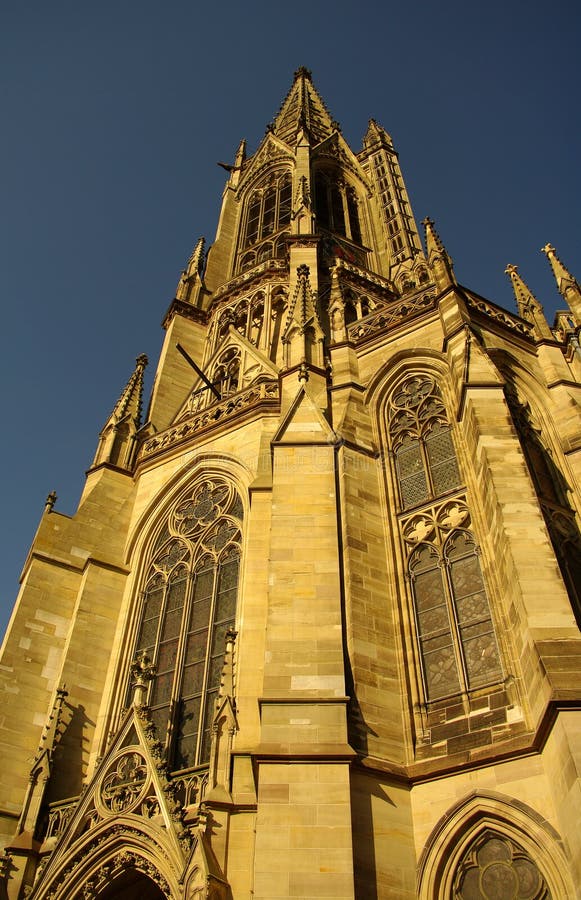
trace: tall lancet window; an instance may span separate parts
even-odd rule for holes
[[[438,387],[433,379],[425,375],[417,375],[406,379],[392,394],[388,415],[390,441],[399,493],[399,525],[407,557],[407,568],[412,600],[412,609],[425,697],[430,702],[502,681],[502,669],[496,636],[475,539],[470,530],[470,515],[447,416]]]
[[[277,232],[289,225],[291,216],[292,185],[290,172],[271,176],[252,192],[246,206],[243,248],[249,247]],[[274,255],[274,250],[272,244],[270,255]]]
[[[392,449],[395,455],[397,477],[402,508],[406,509],[459,487],[461,483],[456,457],[446,413],[438,388],[432,379],[424,376],[415,376],[406,380],[395,392],[392,398],[389,424]]]
[[[171,510],[152,549],[146,571],[141,619],[136,647],[136,654],[145,652],[157,669],[151,685],[148,703],[161,740],[165,740],[167,756],[173,769],[177,770],[208,762],[212,716],[221,676],[227,630],[235,623],[242,517],[242,500],[232,485],[217,475],[198,482]]]
[[[335,173],[330,171],[317,171],[314,181],[315,191],[315,204],[317,224],[322,228],[349,239],[358,244],[362,244],[362,237],[356,193],[354,189]]]

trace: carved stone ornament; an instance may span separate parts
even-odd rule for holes
[[[402,517],[401,526],[404,539],[408,544],[413,545],[425,541],[443,544],[450,531],[459,528],[465,529],[470,527],[471,521],[465,495],[461,494],[442,503],[433,505],[408,517]]]
[[[125,753],[114,761],[102,780],[98,798],[99,804],[107,813],[114,813],[127,812],[135,809],[144,796],[147,782],[147,762],[140,752],[132,750]]]

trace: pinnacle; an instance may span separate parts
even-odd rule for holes
[[[128,415],[134,418],[137,425],[140,421],[143,386],[143,378],[144,370],[148,363],[148,357],[144,354],[140,354],[136,359],[136,366],[130,378],[113,411],[113,417],[118,421]]]
[[[524,319],[533,325],[533,332],[538,339],[547,338],[552,339],[553,336],[544,315],[542,306],[523,279],[518,273],[518,267],[513,264],[508,264],[505,271],[511,280],[519,315]]]
[[[432,268],[437,286],[442,290],[447,288],[456,283],[452,260],[438,234],[434,226],[434,221],[427,216],[422,222],[425,228],[426,254],[429,263]]]
[[[550,263],[558,285],[559,290],[562,294],[565,286],[569,285],[573,286],[577,284],[576,280],[572,274],[566,268],[557,255],[555,247],[549,243],[540,249],[547,257]]]
[[[294,79],[290,90],[285,98],[273,123],[268,129],[279,138],[289,144],[294,142],[298,131],[302,129],[317,143],[331,136],[339,127],[338,123],[332,118],[323,101],[313,85],[311,73],[306,67],[300,67],[294,74]]]
[[[435,228],[435,224],[434,220],[426,216],[421,223],[425,227],[426,243],[427,249],[429,254],[431,250],[437,249],[441,253],[447,253],[441,239]]]
[[[523,315],[523,310],[531,306],[539,305],[538,301],[532,292],[518,273],[518,266],[514,264],[507,264],[505,272],[511,280],[512,285],[520,315]]]
[[[566,268],[557,255],[554,246],[548,243],[541,250],[547,256],[557,283],[558,290],[565,300],[578,322],[581,322],[581,287],[570,271]]]

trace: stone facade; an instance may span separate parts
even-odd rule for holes
[[[4,843],[0,888],[6,898],[231,898],[236,899],[581,897],[581,587],[581,352],[581,289],[549,244],[544,248],[567,307],[550,328],[538,301],[511,265],[518,316],[458,284],[450,257],[429,219],[421,244],[391,137],[371,119],[360,153],[352,153],[303,68],[254,156],[241,143],[228,175],[216,240],[208,251],[198,241],[164,320],[165,336],[145,423],[141,413],[145,357],[137,365],[102,432],[78,508],[72,518],[59,513],[50,496],[29,554],[2,654],[3,715],[0,820]]]

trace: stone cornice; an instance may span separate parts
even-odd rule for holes
[[[182,300],[174,298],[171,303],[166,313],[162,322],[162,328],[167,329],[175,316],[179,315],[190,320],[203,325],[207,325],[208,321],[208,313],[204,310]]]

